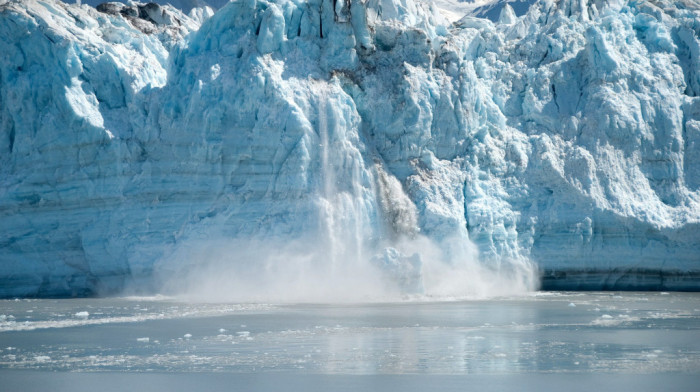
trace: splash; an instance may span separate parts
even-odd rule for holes
[[[169,259],[169,265],[187,266],[166,271],[161,270],[161,277],[165,278],[164,291],[181,299],[206,302],[281,303],[313,302],[318,303],[383,302],[410,300],[445,300],[490,298],[525,294],[536,287],[537,275],[530,262],[522,261],[507,261],[494,266],[482,263],[475,255],[464,254],[461,258],[447,259],[443,246],[423,236],[395,243],[393,247],[364,249],[371,257],[359,259],[356,251],[348,254],[337,253],[331,263],[330,250],[313,238],[301,238],[291,241],[276,239],[222,239],[201,241],[183,246]]]
[[[355,112],[342,89],[336,86],[319,83],[308,93],[310,98],[305,120],[313,126],[308,136],[312,146],[311,155],[317,165],[311,169],[311,192],[294,209],[310,211],[304,218],[310,224],[301,232],[282,233],[268,232],[244,236],[227,236],[224,230],[209,233],[208,238],[183,241],[158,265],[164,293],[198,301],[231,302],[362,302],[480,298],[519,294],[534,289],[537,281],[535,269],[525,258],[487,263],[481,260],[477,248],[469,239],[466,230],[436,239],[421,233],[417,208],[407,194],[402,183],[388,171],[381,158],[364,145],[358,132],[360,122],[347,113]]]

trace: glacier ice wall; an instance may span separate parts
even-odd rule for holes
[[[141,19],[58,2],[27,0],[0,4],[0,105],[0,295],[81,295],[113,291],[125,287],[206,285],[214,294],[240,296],[263,285],[264,296],[293,298],[302,290],[323,298],[333,291],[425,293],[431,295],[485,294],[498,287],[532,288],[532,262],[544,273],[545,284],[592,288],[697,288],[700,256],[700,13],[691,1],[539,1],[521,18],[504,10],[497,23],[468,16],[451,25],[432,5],[410,0],[236,0],[215,13],[197,8],[188,15],[166,6],[157,8],[158,18]],[[262,274],[272,278],[262,283],[253,278]]]

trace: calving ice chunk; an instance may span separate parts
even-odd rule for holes
[[[27,0],[0,4],[0,52],[0,150],[0,295],[83,295],[124,289],[182,291],[208,298],[236,300],[365,300],[412,295],[450,297],[501,295],[534,289],[540,272],[547,287],[632,288],[697,288],[700,258],[700,134],[698,6],[686,1],[538,1],[525,14],[514,3],[500,8],[498,17],[450,17],[439,4],[410,0],[237,0],[217,10],[194,8],[187,15],[171,7],[145,4],[68,5],[60,2]]]

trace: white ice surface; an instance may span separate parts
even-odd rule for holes
[[[548,269],[697,271],[700,260],[700,29],[697,3],[686,1],[540,1],[521,17],[506,11],[495,21],[467,16],[453,24],[435,5],[408,0],[317,0],[233,1],[211,16],[197,8],[188,16],[171,7],[159,8],[162,24],[49,0],[27,0],[0,4],[0,182],[0,295],[68,295],[164,284],[172,290],[201,288],[214,297],[321,299],[337,293],[357,299],[380,295],[485,295],[533,288],[534,265]]]

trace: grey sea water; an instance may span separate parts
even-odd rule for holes
[[[0,390],[189,390],[193,389],[266,390],[678,390],[698,391],[700,387],[700,293],[575,293],[541,292],[522,297],[481,300],[427,301],[363,304],[207,304],[189,303],[166,298],[133,298],[14,300],[0,301]]]

